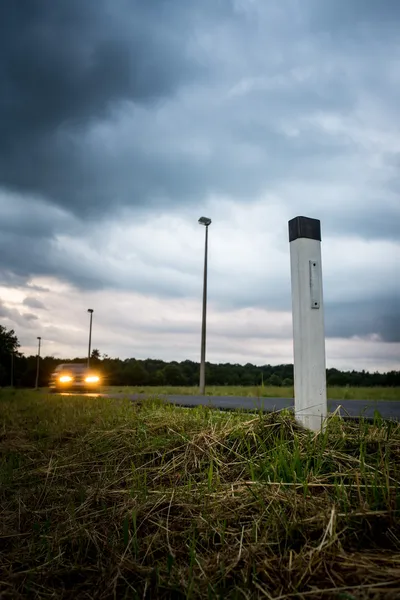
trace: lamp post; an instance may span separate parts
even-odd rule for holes
[[[39,385],[39,377],[40,361],[40,357],[41,341],[41,337],[37,337],[38,343],[37,363],[36,377],[36,381],[35,388],[38,389]]]
[[[201,337],[201,350],[200,373],[200,394],[205,396],[205,367],[206,345],[206,323],[207,301],[207,283],[208,249],[208,228],[211,223],[211,219],[206,217],[201,217],[197,222],[205,227],[205,244],[204,267],[203,292],[202,320]]]
[[[87,311],[90,315],[89,337],[88,354],[88,358],[87,363],[88,369],[90,365],[91,345],[92,327],[92,322],[93,314],[94,310],[89,308]]]

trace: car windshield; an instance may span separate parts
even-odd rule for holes
[[[58,366],[56,370],[58,372],[63,371],[67,371],[80,372],[86,370],[86,365],[81,363],[77,363],[79,364],[63,364]]]

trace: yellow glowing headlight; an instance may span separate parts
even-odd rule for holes
[[[99,377],[97,376],[89,376],[85,378],[85,382],[88,383],[95,383],[99,382]]]
[[[59,381],[62,383],[67,383],[71,381],[72,381],[72,377],[67,375],[66,375],[59,377]]]

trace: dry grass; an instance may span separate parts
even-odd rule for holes
[[[124,400],[50,396],[32,393],[0,394],[1,435],[0,493],[2,513],[0,524],[0,599],[29,598],[85,599],[132,598],[285,598],[390,599],[400,598],[400,425],[395,423],[346,423],[335,416],[318,436],[301,429],[289,414],[255,415],[214,411],[206,408],[184,409],[149,400],[135,404]]]

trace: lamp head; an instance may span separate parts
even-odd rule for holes
[[[93,313],[94,311],[94,310],[89,308],[88,310],[87,308],[87,312],[89,313]]]
[[[205,226],[209,226],[211,223],[212,222],[211,219],[203,216],[198,221],[198,223]]]

